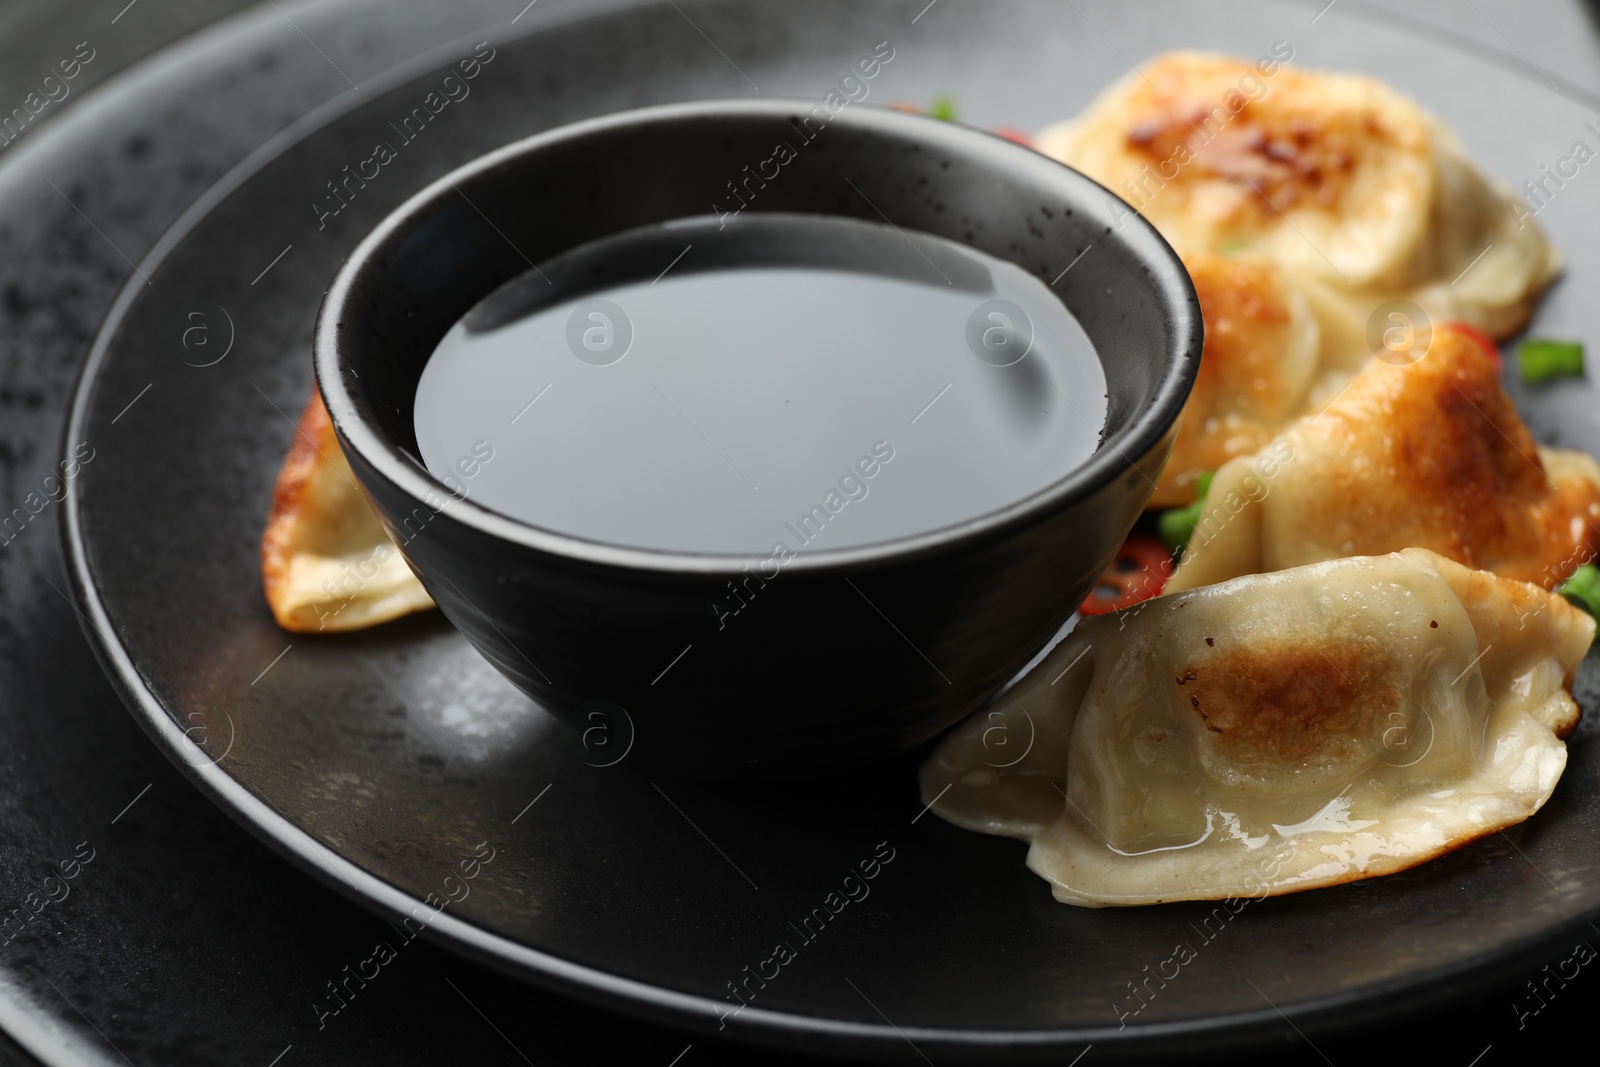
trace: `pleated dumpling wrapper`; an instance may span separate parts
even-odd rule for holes
[[[313,394],[301,417],[288,456],[276,482],[270,516],[261,540],[261,570],[266,599],[280,627],[295,632],[331,632],[357,630],[435,606],[381,525],[354,478],[319,395]]]
[[[1237,456],[1255,454],[1296,419],[1320,409],[1344,387],[1370,356],[1363,337],[1342,328],[1342,316],[1290,284],[1283,272],[1265,264],[1202,254],[1184,260],[1199,298],[1205,331],[1201,363],[1170,456],[1148,505],[1155,508],[1182,506],[1194,501],[1198,478]]]
[[[1600,466],[1584,453],[1537,446],[1479,344],[1460,330],[1439,328],[1417,361],[1403,365],[1374,360],[1323,411],[1299,421],[1255,456],[1235,458],[1217,471],[1182,559],[1166,587],[1170,593],[1343,556],[1380,554],[1410,547],[1425,547],[1466,565],[1554,589],[1600,549]]]
[[[1090,175],[1127,202],[1111,208],[1120,220],[1130,207],[1154,224],[1182,255],[1237,254],[1271,262],[1342,300],[1359,327],[1389,298],[1413,300],[1438,321],[1461,321],[1503,338],[1527,323],[1535,299],[1560,270],[1559,258],[1513,192],[1491,181],[1470,162],[1454,134],[1413,100],[1370,76],[1293,69],[1293,47],[1281,42],[1255,63],[1208,53],[1176,52],[1159,55],[1105,90],[1078,118],[1042,131],[1034,139],[1039,150]]]
[[[1029,840],[1027,865],[1049,882],[1058,901],[1084,906],[1138,905],[1183,900],[1258,898],[1400,871],[1530,817],[1550,796],[1566,764],[1565,737],[1580,714],[1569,692],[1576,667],[1594,639],[1595,620],[1557,595],[1413,549],[1385,556],[1348,558],[1156,598],[1124,613],[1088,618],[1018,684],[947,737],[920,771],[922,797],[943,818],[963,828]]]

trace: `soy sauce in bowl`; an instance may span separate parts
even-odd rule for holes
[[[728,222],[709,215],[632,230],[594,241],[534,267],[487,297],[456,324],[434,350],[417,384],[414,426],[422,458],[430,471],[483,506],[530,525],[602,543],[666,551],[765,555],[862,546],[958,525],[1040,492],[1086,461],[1098,446],[1107,411],[1105,374],[1088,337],[1047,284],[1013,264],[945,239],[875,223],[819,215],[750,213]]]

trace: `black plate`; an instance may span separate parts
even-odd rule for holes
[[[1489,170],[1518,181],[1567,151],[1587,112],[1529,79],[1392,31],[1273,4],[1140,7],[1014,3],[1004,9],[946,0],[938,4],[682,3],[574,18],[570,8],[522,38],[494,36],[498,54],[472,86],[320,232],[312,203],[430,90],[470,41],[409,72],[370,81],[256,156],[203,200],[141,265],[94,345],[68,437],[97,447],[69,497],[70,557],[94,643],[142,723],[203,788],[252,829],[344,890],[397,915],[420,908],[434,934],[540,983],[713,1032],[736,1003],[726,989],[788,940],[796,955],[726,1027],[753,1038],[886,1055],[1074,1054],[1090,1041],[1108,1047],[1261,1037],[1281,1026],[1280,1011],[1308,1026],[1396,1012],[1529,960],[1600,910],[1600,861],[1590,847],[1600,823],[1592,727],[1579,727],[1567,776],[1551,805],[1530,823],[1412,873],[1251,906],[1123,1030],[1113,1007],[1205,914],[1199,906],[1091,913],[1054,904],[1015,843],[963,833],[919,813],[910,761],[862,780],[776,790],[708,790],[584,764],[555,725],[511,690],[438,618],[417,618],[357,636],[304,639],[278,633],[261,603],[255,549],[273,478],[310,382],[309,332],[322,289],[340,258],[389,207],[462,160],[527,132],[644,102],[762,93],[818,97],[879,40],[895,42],[897,57],[873,86],[873,103],[953,92],[971,122],[1038,126],[1071,113],[1135,59],[1180,44],[1254,55],[1287,38],[1302,63],[1370,70],[1415,93],[1450,122]],[[1541,310],[1541,333],[1600,337],[1600,313],[1576,296],[1600,276],[1600,249],[1590,239],[1600,187],[1574,181],[1541,217],[1571,258],[1569,277]],[[1540,440],[1599,451],[1588,387],[1574,383],[1517,398]],[[812,943],[792,928],[883,843],[895,851],[865,899],[847,906]],[[468,883],[459,865],[487,840],[496,858]],[[1595,660],[1589,660],[1579,699],[1595,707]],[[209,348],[181,343],[196,323],[206,325]],[[435,914],[422,900],[462,896]]]

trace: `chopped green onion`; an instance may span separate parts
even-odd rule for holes
[[[1199,474],[1196,483],[1197,496],[1195,502],[1187,506],[1164,511],[1158,518],[1158,532],[1162,540],[1172,552],[1177,553],[1185,549],[1201,516],[1213,477],[1212,471]]]
[[[1584,352],[1582,343],[1542,339],[1523,341],[1519,347],[1522,379],[1526,382],[1535,383],[1561,376],[1582,376]]]
[[[944,121],[953,122],[957,121],[955,104],[952,98],[947,96],[940,96],[934,100],[927,113],[931,117]]]
[[[1219,251],[1224,257],[1233,257],[1244,251],[1245,245],[1242,241],[1236,240],[1228,240],[1222,244]]]
[[[1559,589],[1560,594],[1582,607],[1592,615],[1600,617],[1600,570],[1593,562],[1581,566]]]

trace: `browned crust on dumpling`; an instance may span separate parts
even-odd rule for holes
[[[1224,252],[1228,243],[1251,245],[1260,237],[1283,229],[1287,217],[1313,221],[1318,233],[1331,227],[1360,231],[1345,270],[1386,271],[1420,233],[1433,196],[1434,151],[1425,114],[1412,101],[1372,78],[1280,67],[1267,77],[1246,61],[1205,53],[1173,52],[1157,57],[1101,96],[1070,128],[1043,134],[1042,149],[1089,173],[1149,216],[1185,252]]]
[[[315,472],[329,460],[324,459],[328,449],[339,449],[330,418],[319,395],[314,390],[298,421],[289,452],[276,480],[267,524],[260,544],[261,572],[265,597],[280,627],[292,630],[305,629],[286,609],[286,595],[289,583],[290,562],[299,543],[298,529],[303,521],[315,519],[307,513],[313,507],[308,489]]]
[[[1225,391],[1247,397],[1254,406],[1276,411],[1295,399],[1286,396],[1278,371],[1277,349],[1287,343],[1292,318],[1277,271],[1263,264],[1221,257],[1194,257],[1184,262],[1196,289],[1205,328],[1202,363],[1197,375],[1195,392]]]
[[[1346,555],[1377,555],[1403,547],[1425,547],[1469,567],[1553,589],[1600,548],[1600,486],[1584,476],[1551,480],[1534,441],[1481,348],[1465,334],[1446,328],[1435,331],[1431,347],[1418,363],[1404,368],[1373,366],[1323,416],[1330,424],[1320,428],[1336,441],[1329,454],[1349,456],[1350,463],[1318,465],[1319,493],[1329,504],[1325,518],[1334,528],[1323,540],[1344,545]]]
[[[1134,87],[1132,110],[1142,116],[1125,133],[1125,148],[1153,169],[1174,160],[1189,160],[1171,180],[1183,184],[1224,181],[1256,195],[1239,199],[1237,208],[1275,225],[1279,212],[1310,203],[1330,212],[1337,211],[1358,167],[1365,160],[1382,161],[1394,152],[1415,153],[1427,150],[1426,141],[1414,123],[1397,123],[1376,106],[1376,100],[1345,107],[1330,107],[1322,95],[1310,87],[1317,76],[1289,69],[1279,70],[1268,95],[1252,103],[1237,92],[1241,76],[1257,77],[1247,62],[1177,57],[1148,65],[1145,85]],[[1242,107],[1221,123],[1219,107],[1231,99]]]
[[[1371,748],[1371,740],[1381,734],[1389,713],[1403,707],[1405,697],[1387,679],[1393,670],[1389,658],[1376,643],[1330,641],[1320,646],[1291,642],[1225,646],[1208,652],[1176,676],[1181,702],[1186,702],[1230,762],[1295,767],[1310,759],[1342,764],[1357,755],[1346,750]]]
[[[1169,460],[1148,506],[1153,507],[1181,506],[1194,500],[1198,475],[1215,470],[1231,458],[1260,451],[1283,426],[1282,417],[1269,424],[1239,412],[1281,413],[1298,398],[1285,395],[1282,355],[1293,342],[1294,323],[1279,274],[1267,265],[1219,257],[1195,256],[1184,262],[1196,289],[1205,329],[1201,363]]]
[[[301,415],[286,461],[276,482],[270,514],[260,545],[263,591],[276,620],[282,628],[296,632],[333,632],[363,629],[434,605],[389,537],[352,474],[320,398],[314,395]]]

